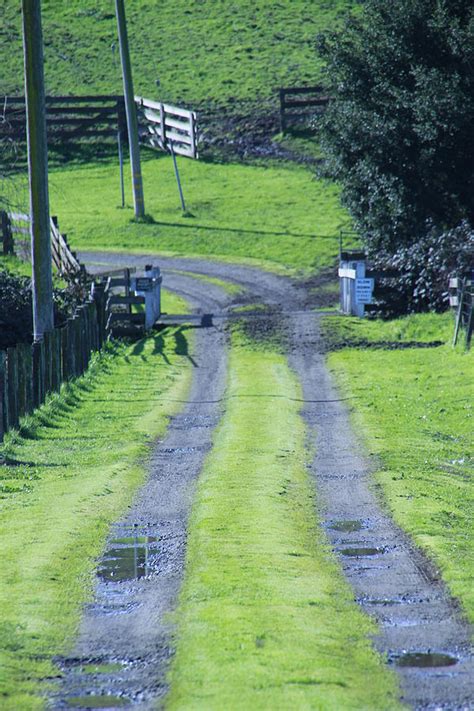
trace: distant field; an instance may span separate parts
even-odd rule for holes
[[[287,267],[306,271],[319,269],[333,265],[337,256],[339,229],[349,226],[349,217],[340,205],[337,186],[314,178],[310,171],[300,166],[272,164],[265,167],[197,162],[185,159],[179,161],[187,207],[192,217],[183,217],[170,157],[159,157],[144,161],[143,166],[146,211],[150,217],[150,223],[135,223],[131,206],[130,173],[126,165],[127,208],[121,209],[118,166],[109,164],[53,170],[50,175],[51,212],[58,215],[61,229],[67,233],[74,249],[100,249],[193,255],[208,255],[239,259],[251,258],[270,268]],[[12,197],[24,207],[26,195],[24,180],[18,191],[12,190]]]
[[[277,3],[266,0],[242,0],[238,2],[173,0],[129,0],[126,4],[136,91],[164,99],[192,103],[214,102],[231,105],[235,101],[260,98],[270,99],[279,85],[310,84],[319,79],[321,66],[314,49],[315,39],[319,32],[340,22],[342,16],[358,3],[351,0],[286,0]],[[46,0],[42,3],[45,43],[47,91],[57,94],[79,94],[119,92],[121,84],[114,4],[113,0],[72,0],[66,3],[58,0]],[[23,92],[21,24],[18,1],[7,0],[2,3],[2,44],[0,93]]]

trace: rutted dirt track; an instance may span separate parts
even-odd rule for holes
[[[162,268],[165,286],[185,296],[196,312],[218,315],[212,326],[196,329],[195,352],[188,354],[196,365],[192,389],[180,415],[172,419],[165,439],[156,445],[151,461],[149,482],[143,487],[126,519],[116,525],[107,556],[120,558],[129,537],[143,542],[144,560],[133,560],[134,568],[148,574],[135,580],[113,580],[105,574],[98,581],[95,601],[87,608],[73,659],[65,660],[66,680],[55,703],[60,709],[68,698],[89,693],[123,695],[145,709],[166,691],[165,676],[170,655],[170,626],[167,615],[176,602],[183,569],[187,519],[195,482],[212,439],[212,432],[225,405],[226,339],[223,327],[232,298],[220,288],[176,272],[183,270],[227,279],[246,289],[232,304],[262,302],[278,309],[291,364],[302,382],[305,401],[303,412],[311,441],[316,442],[317,451],[312,467],[321,516],[331,542],[360,605],[377,620],[381,631],[374,642],[400,674],[404,702],[416,709],[474,709],[474,658],[470,640],[472,632],[426,561],[385,512],[371,485],[371,467],[353,434],[346,403],[339,398],[325,365],[317,315],[308,308],[317,305],[317,296],[310,299],[305,289],[285,278],[246,267],[194,259],[169,259],[124,255],[82,255],[83,259],[101,269],[158,262]],[[405,666],[406,654],[431,651],[450,655],[458,662],[452,666],[419,667]],[[100,675],[103,686],[93,674],[86,680],[76,669],[86,661],[97,663],[126,663]]]

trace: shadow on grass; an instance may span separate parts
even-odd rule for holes
[[[188,224],[164,221],[156,221],[151,216],[147,216],[145,223],[163,227],[183,228],[181,229],[208,232],[214,232],[238,235],[248,235],[270,237],[290,237],[310,239],[322,239],[339,240],[339,234],[327,235],[300,232],[282,231],[252,230],[243,228],[220,227],[197,224],[192,223]]]

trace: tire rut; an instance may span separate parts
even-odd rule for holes
[[[54,708],[83,708],[107,696],[113,709],[129,702],[141,709],[156,708],[156,702],[167,692],[166,674],[173,651],[173,626],[170,616],[177,602],[185,560],[187,522],[196,481],[212,440],[212,433],[220,418],[226,381],[227,339],[223,326],[196,329],[194,350],[188,356],[195,369],[189,397],[180,414],[171,418],[166,434],[154,447],[149,462],[149,475],[126,516],[112,526],[110,538],[99,565],[94,599],[85,609],[75,648],[69,657],[57,660],[65,676],[56,696],[51,700]],[[216,286],[199,292],[197,280],[180,276],[175,279],[174,289],[187,298],[193,310],[206,312],[220,309],[227,296]]]

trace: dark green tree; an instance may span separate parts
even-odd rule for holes
[[[325,172],[341,184],[345,203],[350,211],[370,253],[390,254],[411,244],[434,229],[440,232],[453,228],[464,220],[474,223],[474,8],[472,0],[366,0],[359,14],[349,20],[341,31],[319,37],[319,52],[326,62],[327,83],[333,99],[323,121],[322,144],[326,157]]]

